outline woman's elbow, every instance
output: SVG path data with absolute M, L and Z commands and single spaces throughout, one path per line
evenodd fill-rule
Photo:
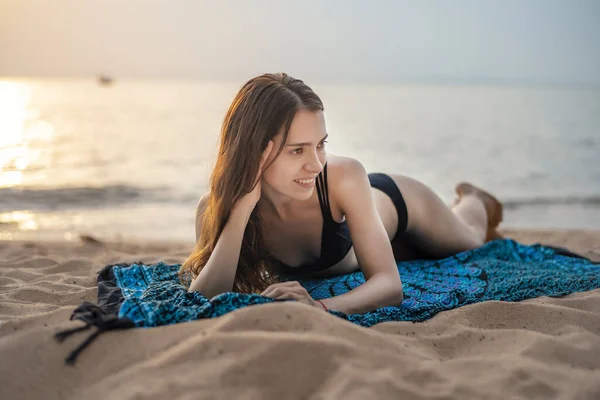
M 394 305 L 398 305 L 398 307 L 402 303 L 404 298 L 403 291 L 404 290 L 400 290 L 396 295 L 394 302 Z
M 223 293 L 233 291 L 233 285 L 227 282 L 213 281 L 207 282 L 205 277 L 199 275 L 191 284 L 188 289 L 188 293 L 193 292 L 199 292 L 203 296 L 209 299 L 213 298 L 213 297 Z
M 398 302 L 398 304 L 401 304 L 402 303 L 404 298 L 403 292 L 402 288 L 399 293 Z
M 379 298 L 380 306 L 400 306 L 404 298 L 403 286 L 400 278 L 398 275 L 381 274 L 379 277 L 380 281 L 379 294 Z
M 399 306 L 402 302 L 404 298 L 403 291 L 403 287 L 401 282 L 398 282 L 400 283 L 394 285 L 392 289 L 392 293 L 390 297 L 391 298 L 390 302 L 391 304 L 389 305 Z

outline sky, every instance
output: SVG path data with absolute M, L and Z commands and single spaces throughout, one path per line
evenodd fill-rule
M 410 0 L 251 0 L 0 0 L 0 76 L 86 77 L 106 73 L 118 78 L 228 80 L 244 79 L 265 72 L 283 71 L 306 80 L 332 82 L 475 81 L 534 83 L 600 83 L 600 0 Z

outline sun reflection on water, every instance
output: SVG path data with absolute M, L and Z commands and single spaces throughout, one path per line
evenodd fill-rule
M 0 189 L 23 186 L 27 185 L 26 178 L 26 170 L 35 168 L 42 155 L 55 136 L 55 130 L 52 124 L 39 118 L 38 111 L 31 106 L 33 85 L 20 82 L 0 81 Z M 4 226 L 21 231 L 35 231 L 39 229 L 35 214 L 26 210 L 0 213 L 0 227 Z M 0 235 L 0 240 L 11 240 L 13 236 L 10 231 L 1 230 Z
M 31 101 L 33 85 L 19 82 L 4 81 L 0 83 L 0 188 L 19 186 L 24 184 L 25 178 L 24 172 L 40 159 L 46 143 L 51 142 L 55 135 L 55 130 L 52 124 L 40 119 L 37 110 L 32 108 Z
M 0 225 L 17 225 L 19 230 L 38 230 L 38 225 L 34 218 L 35 218 L 34 214 L 28 211 L 13 211 L 13 212 L 0 213 Z

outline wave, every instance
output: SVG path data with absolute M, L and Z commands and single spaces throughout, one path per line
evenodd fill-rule
M 200 195 L 178 192 L 176 188 L 164 187 L 153 187 L 147 188 L 123 184 L 96 187 L 88 186 L 53 188 L 32 188 L 28 187 L 20 188 L 0 188 L 0 212 L 19 211 L 25 210 L 46 212 L 88 208 L 112 208 L 131 203 L 146 204 L 166 203 L 187 205 L 195 203 Z M 508 199 L 500 198 L 506 210 L 512 210 L 531 207 L 543 207 L 559 205 L 568 206 L 600 207 L 600 194 L 598 195 L 582 195 L 518 198 Z
M 116 205 L 135 202 L 167 202 L 173 200 L 167 188 L 143 188 L 134 186 L 117 184 L 98 187 L 83 186 L 79 187 L 45 188 L 0 188 L 0 212 L 23 210 L 50 211 L 64 210 L 82 208 L 99 208 L 112 207 Z
M 590 207 L 600 207 L 600 195 L 570 195 L 572 196 L 541 197 L 537 197 L 518 199 L 500 199 L 505 209 L 517 209 L 527 207 L 552 206 L 555 205 L 568 205 L 566 206 L 578 205 Z

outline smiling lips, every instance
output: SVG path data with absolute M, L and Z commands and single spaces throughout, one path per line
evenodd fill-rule
M 314 182 L 314 178 L 309 178 L 311 179 L 298 179 L 293 181 L 304 184 L 309 184 L 313 182 Z

